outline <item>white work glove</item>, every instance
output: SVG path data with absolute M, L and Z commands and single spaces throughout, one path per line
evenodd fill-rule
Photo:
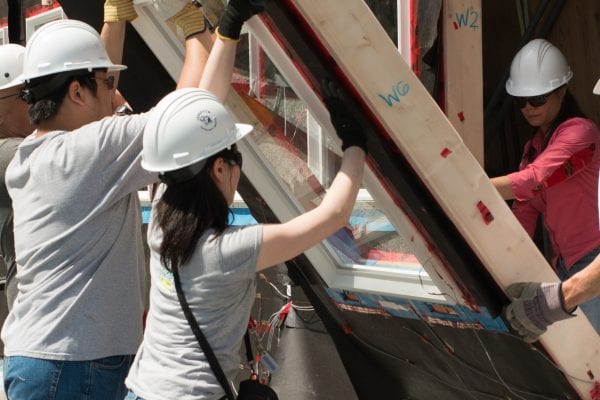
M 531 343 L 537 340 L 539 336 L 545 332 L 548 326 L 558 321 L 569 318 L 574 317 L 573 310 L 570 312 L 564 309 L 564 300 L 561 289 L 562 283 L 552 283 L 523 282 L 511 284 L 507 289 L 506 292 L 513 302 L 506 308 L 505 315 L 512 328 L 522 336 L 524 340 Z

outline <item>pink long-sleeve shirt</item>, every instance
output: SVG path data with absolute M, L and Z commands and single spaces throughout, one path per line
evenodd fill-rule
M 544 139 L 541 130 L 526 144 L 519 171 L 508 175 L 516 199 L 512 206 L 514 214 L 532 237 L 535 230 L 538 213 L 542 213 L 554 250 L 553 265 L 556 265 L 557 256 L 561 256 L 567 269 L 589 252 L 600 245 L 600 233 L 598 209 L 598 183 L 600 164 L 600 131 L 592 120 L 581 118 L 572 118 L 560 124 L 550 139 L 546 148 L 542 151 Z M 532 150 L 534 157 L 532 162 L 527 161 L 527 154 Z

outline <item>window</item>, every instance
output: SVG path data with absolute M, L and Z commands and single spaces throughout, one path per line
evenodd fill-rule
M 333 131 L 327 110 L 287 54 L 260 19 L 254 19 L 245 25 L 246 32 L 238 45 L 238 53 L 232 86 L 235 94 L 228 105 L 239 120 L 255 125 L 255 132 L 239 146 L 244 154 L 246 175 L 281 221 L 287 220 L 317 205 L 334 177 L 340 162 L 339 141 Z M 437 267 L 441 263 L 407 217 L 388 195 L 377 178 L 377 173 L 369 169 L 349 224 L 321 245 L 306 252 L 308 258 L 329 286 L 333 288 L 388 295 L 400 295 L 408 298 L 449 303 L 457 303 L 459 296 L 453 295 L 452 287 L 446 284 L 453 280 Z M 177 79 L 184 55 L 182 38 L 156 16 L 152 8 L 141 2 L 136 2 L 139 17 L 132 23 L 174 79 Z

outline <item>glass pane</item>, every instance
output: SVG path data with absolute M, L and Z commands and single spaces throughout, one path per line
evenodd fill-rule
M 332 140 L 334 133 L 324 131 L 312 120 L 310 107 L 301 99 L 287 83 L 285 73 L 277 69 L 266 53 L 245 36 L 238 47 L 238 52 L 234 83 L 235 89 L 260 122 L 252 138 L 261 152 L 261 156 L 279 176 L 303 210 L 310 210 L 320 203 L 325 192 L 339 168 L 340 156 L 335 152 Z M 394 270 L 399 272 L 408 270 L 422 271 L 423 277 L 427 275 L 411 249 L 409 240 L 401 236 L 366 189 L 362 189 L 348 226 L 330 237 L 327 242 L 342 265 L 351 268 L 362 267 Z

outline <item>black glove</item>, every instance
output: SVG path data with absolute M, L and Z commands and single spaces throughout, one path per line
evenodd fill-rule
M 264 6 L 268 0 L 230 0 L 221 18 L 220 24 L 217 29 L 217 33 L 221 39 L 239 40 L 243 23 L 256 14 L 264 10 Z
M 348 109 L 342 100 L 342 94 L 338 86 L 332 80 L 326 80 L 322 82 L 322 90 L 323 100 L 328 109 L 332 123 L 338 136 L 342 141 L 342 149 L 343 151 L 352 146 L 357 146 L 367 152 L 366 135 L 365 137 L 364 129 Z

